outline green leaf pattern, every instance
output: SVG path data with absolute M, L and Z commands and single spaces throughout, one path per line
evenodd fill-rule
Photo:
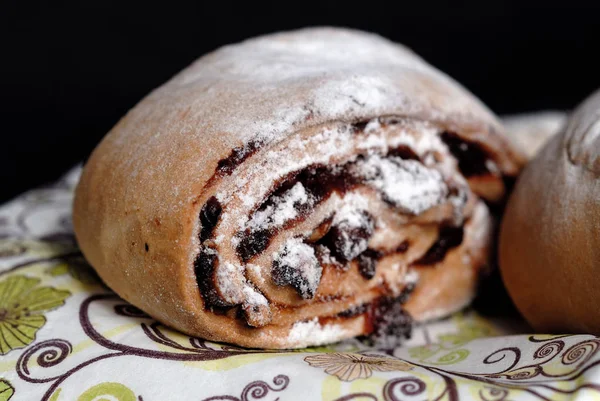
M 14 394 L 14 389 L 9 382 L 3 379 L 0 379 L 0 401 L 8 401 Z
M 78 397 L 77 401 L 97 401 L 104 400 L 127 401 L 137 401 L 134 392 L 124 385 L 119 383 L 111 382 L 105 382 L 94 386 L 87 390 Z
M 70 292 L 49 287 L 39 287 L 40 279 L 19 275 L 12 275 L 0 282 L 0 355 L 4 355 L 15 349 L 23 348 L 33 342 L 37 331 L 45 324 L 46 320 L 44 313 L 63 305 Z

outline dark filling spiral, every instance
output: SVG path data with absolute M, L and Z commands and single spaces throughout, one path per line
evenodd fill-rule
M 275 200 L 287 192 L 297 183 L 301 183 L 311 200 L 310 204 L 295 204 L 296 218 L 285 223 L 282 227 L 247 229 L 236 234 L 238 238 L 237 254 L 243 262 L 248 262 L 265 250 L 278 232 L 297 224 L 307 217 L 312 209 L 335 193 L 342 195 L 363 183 L 363 179 L 353 175 L 350 168 L 354 161 L 341 166 L 311 166 L 290 174 L 279 181 L 264 202 L 255 211 L 262 211 L 275 204 Z M 314 247 L 317 260 L 322 265 L 321 255 L 326 251 L 338 267 L 345 271 L 354 260 L 365 281 L 375 277 L 377 263 L 383 257 L 392 253 L 406 252 L 410 244 L 404 241 L 395 251 L 385 253 L 362 246 L 347 246 L 349 242 L 366 244 L 374 231 L 373 217 L 367 215 L 365 220 L 371 222 L 364 227 L 349 227 L 331 224 L 331 218 L 320 226 L 317 238 L 306 238 L 305 243 Z M 200 212 L 201 229 L 199 235 L 202 245 L 194 264 L 197 283 L 207 305 L 214 313 L 222 313 L 232 306 L 223 301 L 215 287 L 215 273 L 218 263 L 216 251 L 211 248 L 211 240 L 222 211 L 221 203 L 213 196 L 207 200 Z M 415 286 L 407 285 L 403 293 L 395 298 L 383 296 L 369 304 L 359 305 L 338 314 L 334 318 L 349 318 L 363 314 L 367 315 L 365 331 L 375 334 L 370 338 L 378 338 L 410 336 L 412 320 L 402 307 Z M 490 174 L 485 162 L 490 158 L 481 145 L 464 141 L 454 133 L 444 132 L 441 137 L 457 160 L 461 173 L 466 177 Z M 443 260 L 449 250 L 460 245 L 463 239 L 463 227 L 440 227 L 439 238 L 415 264 L 420 265 L 431 265 Z M 213 179 L 229 175 L 259 148 L 255 142 L 233 150 L 230 155 L 219 162 Z M 302 275 L 274 260 L 272 268 L 272 278 L 276 285 L 292 285 L 297 290 L 308 287 Z M 389 151 L 387 157 L 396 157 L 406 160 L 420 160 L 419 156 L 408 146 L 400 146 Z M 308 299 L 315 296 L 316 288 L 310 289 L 302 296 Z M 367 123 L 357 123 L 354 130 L 363 131 Z M 306 264 L 315 262 L 307 259 Z M 450 195 L 455 196 L 451 187 Z M 382 197 L 388 204 L 392 202 Z
M 449 132 L 444 132 L 440 135 L 442 140 L 448 147 L 453 156 L 457 159 L 460 170 L 464 177 L 469 178 L 469 177 L 490 174 L 488 167 L 486 166 L 486 162 L 489 158 L 488 153 L 483 149 L 481 145 L 472 142 L 468 142 L 460 138 L 457 134 Z
M 413 324 L 413 318 L 405 311 L 403 306 L 408 300 L 410 295 L 414 289 L 414 284 L 407 284 L 400 295 L 396 297 L 383 296 L 378 298 L 366 307 L 365 332 L 371 334 L 361 338 L 364 342 L 371 346 L 375 346 L 379 348 L 392 348 L 398 345 L 404 338 L 409 339 L 411 336 Z
M 414 262 L 415 265 L 431 265 L 439 262 L 443 260 L 450 249 L 457 247 L 462 243 L 464 232 L 463 227 L 441 226 L 437 241 L 435 242 L 421 258 Z
M 196 277 L 196 281 L 207 307 L 224 307 L 229 305 L 223 301 L 214 285 L 215 280 L 214 276 L 218 263 L 218 257 L 215 251 L 207 247 L 203 247 L 194 261 L 194 269 Z
M 334 193 L 341 195 L 364 183 L 364 179 L 353 174 L 350 167 L 357 162 L 350 162 L 342 166 L 312 166 L 290 174 L 279 182 L 266 200 L 256 211 L 262 211 L 273 204 L 276 199 L 292 188 L 296 183 L 301 183 L 312 200 L 312 208 L 327 199 Z M 267 248 L 271 240 L 280 230 L 284 230 L 303 220 L 310 213 L 310 208 L 306 205 L 295 205 L 297 212 L 297 218 L 289 221 L 282 227 L 267 229 L 247 229 L 243 232 L 237 234 L 240 239 L 236 250 L 241 260 L 247 262 Z M 407 146 L 401 145 L 389 151 L 387 157 L 397 157 L 407 160 L 420 160 L 417 154 Z M 329 241 L 334 241 L 342 235 L 347 234 L 358 239 L 371 236 L 371 232 L 362 232 L 358 229 L 357 232 L 333 234 L 329 236 Z M 354 259 L 357 255 L 351 254 L 345 255 L 334 242 L 328 245 L 335 255 L 346 261 Z M 393 206 L 397 206 L 391 200 L 384 197 L 385 201 Z M 359 156 L 356 160 L 362 160 L 364 156 Z M 334 226 L 333 231 L 337 230 Z
M 201 243 L 211 238 L 213 232 L 219 219 L 220 215 L 222 211 L 222 207 L 220 203 L 216 198 L 213 196 L 209 198 L 202 208 L 200 214 L 200 218 L 201 228 L 200 232 L 199 237 Z
M 257 151 L 259 147 L 259 143 L 253 141 L 241 147 L 234 148 L 228 157 L 221 159 L 218 163 L 216 173 L 220 176 L 224 176 L 229 175 L 242 163 L 251 156 Z

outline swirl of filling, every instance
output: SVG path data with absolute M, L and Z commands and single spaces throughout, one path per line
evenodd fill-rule
M 218 193 L 206 200 L 199 218 L 199 252 L 195 261 L 196 276 L 200 292 L 208 309 L 240 319 L 250 327 L 285 326 L 316 318 L 320 321 L 363 317 L 364 333 L 383 337 L 408 333 L 413 318 L 419 320 L 434 318 L 463 306 L 444 300 L 448 292 L 462 289 L 443 289 L 444 274 L 454 274 L 452 266 L 466 264 L 475 275 L 487 262 L 492 220 L 485 202 L 492 205 L 502 199 L 506 190 L 503 178 L 490 155 L 482 145 L 462 139 L 459 135 L 427 122 L 397 118 L 379 118 L 364 122 L 315 127 L 264 149 L 254 143 L 233 151 L 230 157 L 221 161 L 214 178 L 220 180 Z

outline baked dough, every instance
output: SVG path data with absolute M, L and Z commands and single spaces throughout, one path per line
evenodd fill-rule
M 535 329 L 544 332 L 580 332 L 600 334 L 600 309 L 599 305 L 600 285 L 598 274 L 600 267 L 600 91 L 583 103 L 572 115 L 563 129 L 558 135 L 552 137 L 531 163 L 527 165 L 509 201 L 502 224 L 499 260 L 503 279 L 511 297 L 520 311 Z
M 363 334 L 379 341 L 393 341 L 410 330 L 411 322 L 441 317 L 468 304 L 474 295 L 477 278 L 489 260 L 493 219 L 489 207 L 502 202 L 506 194 L 505 180 L 518 174 L 525 157 L 509 143 L 496 117 L 465 89 L 402 46 L 372 34 L 344 29 L 315 28 L 264 36 L 222 48 L 203 57 L 142 100 L 104 138 L 86 164 L 76 192 L 73 218 L 77 239 L 86 258 L 115 292 L 153 317 L 190 335 L 251 347 L 290 348 L 328 343 Z

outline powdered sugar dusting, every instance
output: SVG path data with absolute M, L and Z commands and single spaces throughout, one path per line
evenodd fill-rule
M 333 225 L 338 225 L 342 222 L 350 227 L 365 227 L 370 224 L 368 217 L 365 213 L 368 209 L 368 199 L 359 193 L 350 192 L 344 196 L 341 202 L 342 206 L 336 210 L 334 218 L 332 222 Z
M 331 343 L 343 338 L 345 334 L 345 330 L 338 325 L 332 324 L 321 325 L 318 320 L 318 317 L 311 320 L 302 322 L 296 322 L 288 334 L 287 341 L 295 346 L 304 346 L 309 344 L 316 345 Z
M 302 238 L 291 238 L 286 241 L 280 250 L 274 254 L 274 261 L 272 274 L 274 282 L 279 285 L 291 285 L 295 287 L 303 298 L 308 299 L 313 298 L 320 283 L 322 272 L 322 268 L 317 259 L 313 247 L 303 242 Z
M 420 278 L 418 271 L 415 269 L 408 269 L 407 273 L 405 274 L 404 281 L 407 284 L 416 284 L 419 280 L 419 276 Z
M 368 183 L 382 192 L 385 197 L 397 207 L 409 213 L 418 214 L 442 202 L 447 194 L 448 190 L 441 174 L 436 170 L 425 167 L 420 162 L 412 160 L 406 160 L 396 157 L 383 158 L 378 155 L 374 155 L 358 163 L 359 171 L 363 174 Z
M 335 265 L 339 263 L 336 258 L 332 255 L 330 250 L 328 247 L 318 244 L 320 245 L 316 245 L 316 249 L 318 253 L 319 257 L 319 261 L 324 265 Z
M 266 298 L 249 285 L 246 285 L 243 290 L 244 297 L 246 303 L 252 306 L 268 306 L 268 302 Z
M 332 245 L 337 255 L 347 260 L 352 260 L 366 250 L 368 246 L 368 240 L 372 233 L 374 228 L 374 221 L 372 217 L 368 212 L 368 202 L 366 198 L 359 193 L 354 193 L 350 192 L 341 200 L 341 206 L 336 212 L 333 219 L 331 233 L 335 233 L 332 239 Z
M 309 138 L 293 138 L 287 142 L 285 151 L 266 151 L 264 163 L 254 166 L 251 170 L 237 169 L 232 176 L 233 182 L 231 187 L 223 188 L 216 194 L 217 199 L 225 204 L 237 198 L 246 206 L 255 205 L 263 199 L 265 195 L 272 189 L 272 184 L 279 178 L 292 172 L 300 170 L 310 165 L 319 164 L 328 164 L 333 156 L 350 152 L 352 145 L 351 133 L 347 126 L 331 129 L 324 129 Z M 246 228 L 247 219 L 238 213 L 229 213 L 225 211 L 221 217 L 222 224 L 229 224 L 232 219 L 236 219 L 234 224 L 240 229 Z M 299 187 L 297 195 L 300 201 L 302 191 Z M 299 154 L 299 157 L 289 157 L 295 153 Z M 279 216 L 285 218 L 284 213 Z M 252 183 L 251 187 L 246 185 Z M 287 210 L 286 206 L 281 208 Z
M 369 150 L 376 149 L 383 153 L 387 153 L 388 149 L 403 145 L 408 146 L 420 156 L 423 156 L 432 151 L 444 152 L 445 146 L 439 137 L 440 128 L 425 121 L 400 119 L 394 118 L 376 118 L 368 121 L 365 127 L 364 132 L 366 136 L 357 147 L 360 149 L 365 149 Z M 386 139 L 382 124 L 394 126 L 394 134 L 388 139 Z
M 402 92 L 394 90 L 393 71 L 406 68 L 426 74 L 432 74 L 436 71 L 409 50 L 375 35 L 339 29 L 307 29 L 294 34 L 284 33 L 253 39 L 234 46 L 226 46 L 213 53 L 209 63 L 204 63 L 203 69 L 191 67 L 173 81 L 178 87 L 201 86 L 208 79 L 227 79 L 221 85 L 235 85 L 240 92 L 235 103 L 252 106 L 236 108 L 236 118 L 228 118 L 220 123 L 226 131 L 243 133 L 245 138 L 261 142 L 270 142 L 284 132 L 315 114 L 330 119 L 336 116 L 360 112 L 366 107 L 375 107 L 378 111 L 389 105 L 391 100 L 397 104 L 407 104 L 409 99 Z M 222 115 L 221 104 L 214 104 L 211 108 L 218 116 Z M 294 102 L 298 95 L 303 97 L 303 107 Z M 279 87 L 288 87 L 287 93 L 278 92 Z M 314 89 L 307 90 L 306 82 L 310 82 Z M 270 102 L 265 103 L 266 94 L 270 94 Z
M 335 115 L 339 115 L 361 109 L 368 105 L 378 110 L 383 108 L 389 98 L 390 87 L 394 84 L 384 76 L 375 76 L 368 73 L 364 75 L 358 75 L 348 79 L 329 79 L 322 84 L 315 92 L 313 103 L 317 110 L 324 110 Z
M 268 229 L 274 227 L 280 227 L 286 222 L 298 217 L 298 206 L 311 206 L 313 201 L 307 193 L 302 183 L 298 182 L 289 190 L 279 196 L 275 196 L 271 198 L 272 204 L 268 205 L 264 210 L 260 210 L 254 213 L 250 221 L 248 222 L 247 227 L 251 229 Z
M 261 266 L 251 263 L 247 263 L 246 266 L 247 271 L 251 272 L 256 279 L 262 284 L 264 282 L 264 278 L 262 274 L 262 270 Z
M 364 131 L 365 133 L 378 132 L 381 128 L 380 118 L 374 118 L 367 122 L 365 126 Z
M 239 265 L 226 261 L 216 269 L 216 285 L 219 289 L 224 300 L 229 303 L 236 304 L 242 302 L 243 298 L 240 292 L 240 284 L 245 282 L 243 267 Z

